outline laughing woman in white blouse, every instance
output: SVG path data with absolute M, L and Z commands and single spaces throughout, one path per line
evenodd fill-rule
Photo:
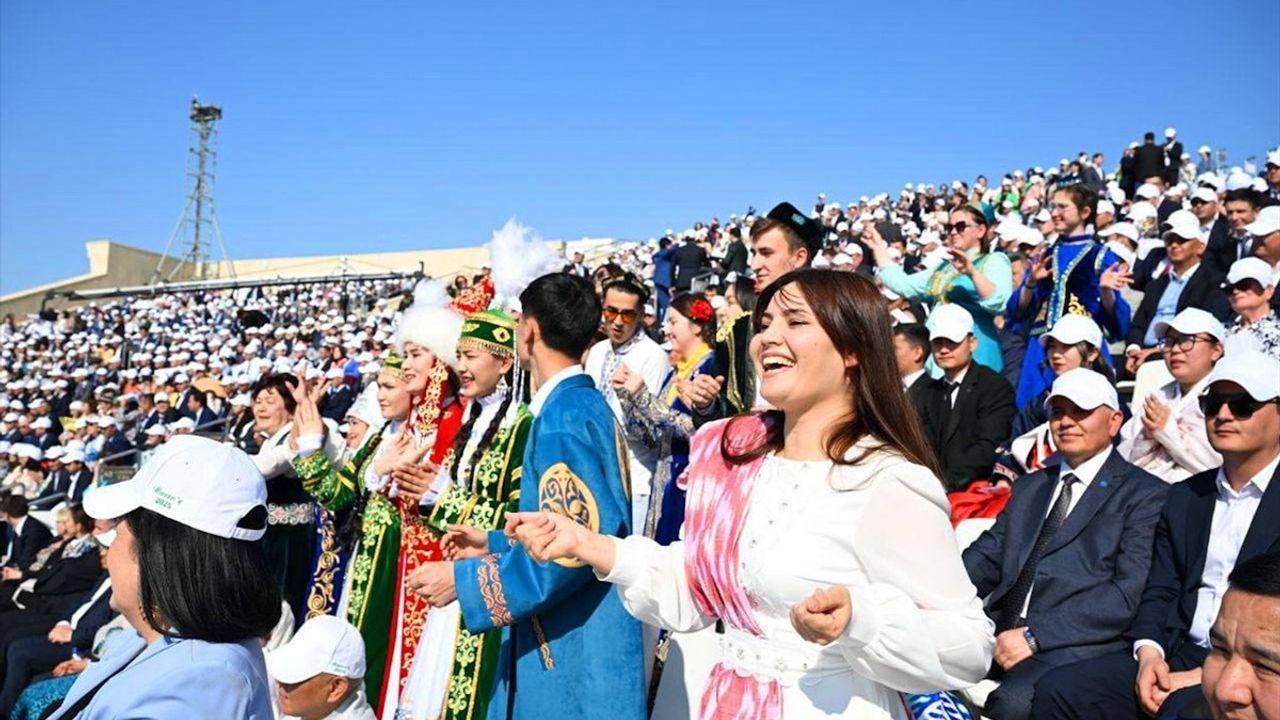
M 873 283 L 856 274 L 804 269 L 777 280 L 760 298 L 751 350 L 764 397 L 776 411 L 746 415 L 704 427 L 693 439 L 684 540 L 665 547 L 637 535 L 620 540 L 599 535 L 559 514 L 520 514 L 509 518 L 508 529 L 537 560 L 589 564 L 601 578 L 617 585 L 626 608 L 639 619 L 677 632 L 696 631 L 723 620 L 722 658 L 707 681 L 698 712 L 703 719 L 911 718 L 904 694 L 968 687 L 986 675 L 993 651 L 993 628 L 964 569 L 950 523 L 947 499 L 896 373 L 888 313 Z

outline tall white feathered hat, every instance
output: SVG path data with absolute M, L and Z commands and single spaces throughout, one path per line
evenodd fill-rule
M 408 343 L 427 348 L 450 367 L 456 369 L 458 364 L 457 343 L 463 323 L 463 315 L 453 308 L 444 283 L 437 280 L 422 280 L 414 287 L 412 305 L 404 310 L 397 325 L 395 344 L 402 356 Z
M 486 246 L 489 253 L 494 305 L 502 310 L 520 312 L 519 296 L 537 277 L 563 269 L 564 262 L 535 231 L 513 218 L 507 221 L 501 229 L 493 232 L 492 239 Z

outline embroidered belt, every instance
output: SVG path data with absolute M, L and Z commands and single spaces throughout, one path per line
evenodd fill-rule
M 284 505 L 274 504 L 268 504 L 268 525 L 301 525 L 314 523 L 314 515 L 315 507 L 314 503 L 293 503 Z
M 786 686 L 794 685 L 801 676 L 821 677 L 852 672 L 852 668 L 843 660 L 836 649 L 825 651 L 820 645 L 805 643 L 811 647 L 799 646 L 801 639 L 782 641 L 756 637 L 733 628 L 726 628 L 726 633 L 719 638 L 722 651 L 722 664 L 742 676 L 753 676 L 761 680 L 775 680 L 780 684 Z

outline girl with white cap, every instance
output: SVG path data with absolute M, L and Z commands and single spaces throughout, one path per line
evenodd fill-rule
M 186 720 L 195 717 L 271 720 L 273 713 L 261 642 L 274 628 L 281 611 L 281 596 L 269 574 L 261 542 L 266 530 L 266 483 L 250 458 L 235 448 L 195 436 L 174 437 L 128 481 L 95 489 L 85 496 L 85 510 L 96 519 L 120 519 L 106 561 L 112 584 L 111 606 L 125 617 L 138 635 L 115 643 L 109 655 L 86 668 L 52 718 L 90 720 L 123 716 Z

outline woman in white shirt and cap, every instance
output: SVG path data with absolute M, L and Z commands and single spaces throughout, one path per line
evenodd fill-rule
M 273 712 L 261 641 L 271 632 L 281 613 L 281 597 L 267 570 L 261 542 L 266 526 L 266 484 L 249 456 L 235 448 L 192 435 L 171 439 L 128 481 L 98 488 L 85 495 L 84 510 L 97 519 L 120 519 L 106 561 L 112 587 L 111 606 L 125 617 L 138 635 L 114 643 L 108 656 L 86 668 L 52 718 L 90 720 L 124 717 L 183 720 L 202 718 L 273 719 Z

